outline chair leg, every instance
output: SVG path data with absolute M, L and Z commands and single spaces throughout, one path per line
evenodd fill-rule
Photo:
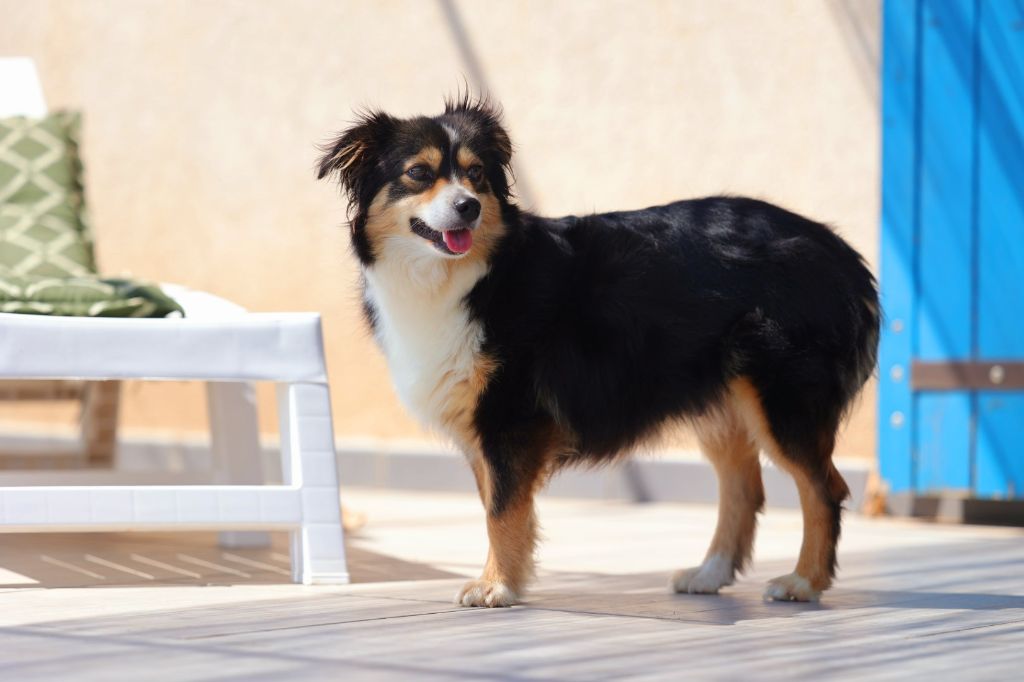
M 211 447 L 215 469 L 216 483 L 240 485 L 264 483 L 263 466 L 259 437 L 255 392 L 252 384 L 244 382 L 208 382 L 207 387 L 208 407 L 211 437 Z M 219 545 L 226 548 L 265 547 L 270 546 L 270 534 L 263 531 L 224 531 L 219 534 Z
M 113 468 L 116 445 L 121 382 L 117 381 L 90 381 L 85 383 L 82 396 L 80 420 L 82 445 L 87 467 L 100 468 Z
M 306 584 L 343 584 L 349 581 L 344 548 L 328 386 L 321 384 L 279 384 L 277 389 L 281 436 L 281 448 L 284 483 L 301 487 L 302 511 L 302 526 L 291 533 L 292 580 Z

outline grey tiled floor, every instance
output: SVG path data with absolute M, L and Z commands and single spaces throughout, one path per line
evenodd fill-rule
M 944 526 L 849 517 L 844 530 L 839 581 L 819 605 L 764 603 L 760 596 L 764 580 L 791 570 L 799 545 L 799 515 L 770 509 L 762 524 L 753 571 L 718 596 L 671 596 L 665 588 L 670 570 L 697 562 L 713 529 L 715 509 L 703 506 L 543 500 L 540 513 L 545 532 L 539 577 L 524 606 L 500 610 L 460 609 L 449 602 L 457 587 L 477 571 L 486 549 L 481 510 L 473 496 L 394 494 L 348 491 L 345 504 L 368 514 L 369 525 L 349 542 L 353 586 L 305 588 L 286 584 L 282 537 L 273 549 L 223 552 L 212 535 L 138 535 L 0 536 L 0 679 L 136 680 L 141 679 L 794 679 L 1019 679 L 1024 665 L 1024 532 L 1017 529 Z

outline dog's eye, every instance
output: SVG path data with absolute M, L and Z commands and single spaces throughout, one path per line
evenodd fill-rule
M 470 180 L 475 183 L 480 181 L 483 176 L 483 168 L 480 164 L 476 164 L 467 169 L 466 173 Z
M 433 177 L 433 172 L 429 167 L 423 164 L 417 164 L 408 169 L 405 174 L 414 181 L 419 182 L 425 182 L 430 181 Z

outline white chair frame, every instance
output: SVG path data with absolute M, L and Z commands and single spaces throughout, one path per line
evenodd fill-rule
M 99 379 L 196 380 L 208 382 L 212 446 L 219 481 L 211 485 L 25 485 L 0 487 L 0 532 L 191 530 L 290 530 L 293 580 L 307 584 L 348 583 L 343 540 L 328 383 L 326 377 L 319 315 L 311 313 L 250 313 L 215 321 L 185 318 L 174 319 L 55 318 L 43 316 L 0 314 L 0 379 Z M 263 485 L 253 386 L 254 381 L 276 381 L 281 432 L 282 485 Z M 222 545 L 248 544 L 248 537 L 225 535 Z

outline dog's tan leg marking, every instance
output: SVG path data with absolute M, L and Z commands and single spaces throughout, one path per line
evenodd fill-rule
M 791 468 L 789 472 L 795 479 L 800 497 L 803 520 L 803 540 L 795 572 L 770 580 L 765 591 L 765 598 L 786 601 L 818 601 L 822 592 L 832 584 L 829 572 L 831 546 L 830 513 L 817 488 L 801 470 Z
M 456 596 L 456 603 L 466 606 L 507 607 L 517 602 L 523 588 L 533 574 L 533 558 L 536 541 L 536 520 L 532 499 L 527 502 L 516 504 L 507 509 L 499 516 L 488 515 L 487 529 L 490 545 L 486 564 L 480 578 L 467 583 Z
M 703 563 L 699 566 L 678 571 L 672 577 L 671 584 L 674 591 L 682 593 L 717 593 L 720 588 L 733 583 L 736 572 L 742 570 L 750 556 L 756 527 L 756 515 L 763 506 L 764 495 L 757 449 L 734 406 L 729 402 L 697 421 L 696 430 L 702 450 L 712 463 L 718 476 L 719 492 L 719 513 L 716 531 Z
M 827 491 L 840 501 L 848 492 L 841 478 L 830 462 L 826 463 L 820 476 L 816 476 L 785 457 L 781 446 L 772 435 L 756 390 L 747 380 L 738 380 L 731 385 L 732 392 L 741 410 L 748 428 L 760 446 L 778 466 L 792 476 L 796 483 L 801 503 L 803 522 L 803 540 L 795 572 L 769 580 L 764 594 L 767 599 L 790 601 L 817 601 L 831 583 L 831 559 L 835 551 L 835 539 L 832 528 L 833 512 L 823 495 Z
M 484 506 L 488 510 L 486 519 L 489 544 L 488 556 L 481 578 L 466 583 L 456 596 L 455 603 L 465 606 L 508 607 L 516 603 L 524 587 L 533 574 L 537 529 L 532 488 L 519 495 L 498 514 L 491 514 L 489 473 L 483 463 L 473 465 Z

